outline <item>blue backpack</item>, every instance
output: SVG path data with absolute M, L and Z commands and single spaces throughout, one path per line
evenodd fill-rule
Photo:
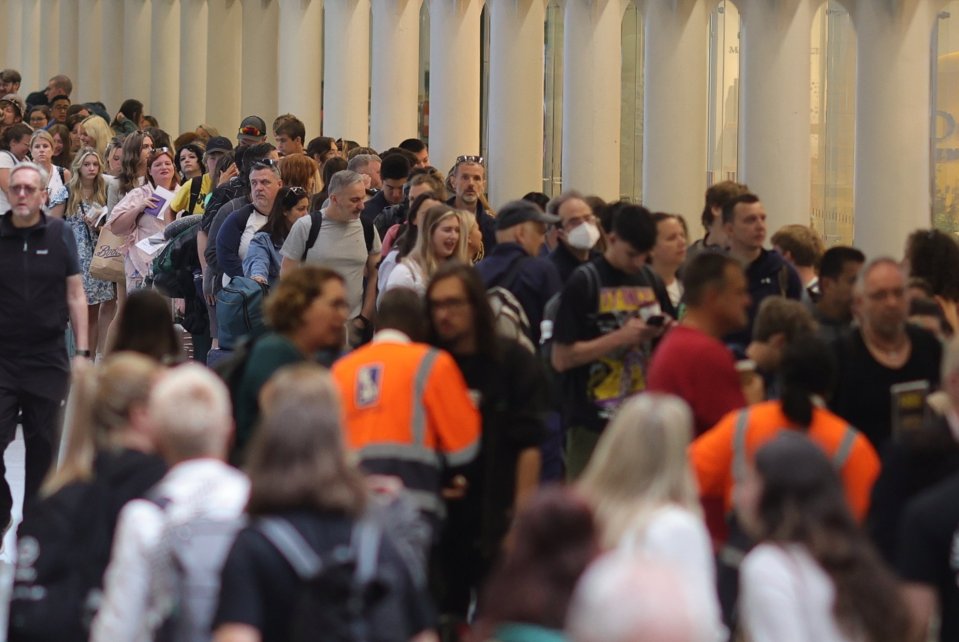
M 237 276 L 232 278 L 228 285 L 224 286 L 216 295 L 216 310 L 219 344 L 222 349 L 233 349 L 241 338 L 246 336 L 255 337 L 266 331 L 266 326 L 263 317 L 263 303 L 268 291 L 267 287 L 250 278 Z

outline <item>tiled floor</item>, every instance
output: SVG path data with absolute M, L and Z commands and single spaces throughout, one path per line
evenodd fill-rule
M 13 524 L 4 538 L 2 554 L 0 552 L 0 642 L 5 642 L 7 627 L 8 600 L 12 579 L 12 573 L 15 562 L 16 548 L 16 529 L 22 517 L 22 499 L 24 479 L 24 445 L 19 428 L 17 437 L 4 454 L 8 481 L 10 485 L 14 501 L 13 512 Z

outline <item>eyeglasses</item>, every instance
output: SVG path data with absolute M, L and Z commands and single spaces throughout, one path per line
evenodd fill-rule
M 485 164 L 485 160 L 483 156 L 475 155 L 463 155 L 456 157 L 455 162 L 456 165 L 467 163 L 483 165 Z
M 14 194 L 18 194 L 22 195 L 31 196 L 35 195 L 39 190 L 36 186 L 24 184 L 18 185 L 9 185 L 9 191 Z
M 247 126 L 245 127 L 241 127 L 238 132 L 238 135 L 243 135 L 247 136 L 260 137 L 264 135 L 257 127 L 251 126 Z

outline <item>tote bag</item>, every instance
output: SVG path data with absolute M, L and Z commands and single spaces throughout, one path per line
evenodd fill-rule
M 124 258 L 120 251 L 125 239 L 114 234 L 104 226 L 100 231 L 98 242 L 94 251 L 90 267 L 90 275 L 94 278 L 117 283 L 125 282 Z

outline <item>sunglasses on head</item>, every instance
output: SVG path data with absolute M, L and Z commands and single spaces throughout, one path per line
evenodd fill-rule
M 483 165 L 485 161 L 483 156 L 477 155 L 461 155 L 456 158 L 455 163 L 457 165 L 467 163 Z
M 260 131 L 257 127 L 251 126 L 247 126 L 239 129 L 239 135 L 251 136 L 255 137 L 259 137 L 263 136 L 263 132 Z
M 262 158 L 264 159 L 259 159 L 253 162 L 250 166 L 254 169 L 258 169 L 277 168 L 279 162 L 271 158 Z

